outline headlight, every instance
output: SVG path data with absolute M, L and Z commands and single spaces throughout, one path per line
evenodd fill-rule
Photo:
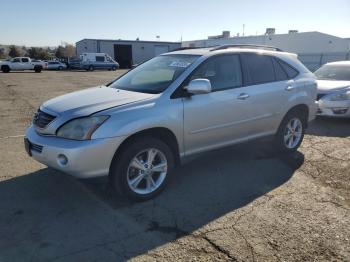
M 110 116 L 90 116 L 92 117 L 87 117 L 74 119 L 66 123 L 62 126 L 61 126 L 57 132 L 57 136 L 60 137 L 69 139 L 80 140 L 89 140 L 96 129 L 103 124 L 103 122 L 107 120 Z
M 334 94 L 330 96 L 329 100 L 332 101 L 339 101 L 350 100 L 350 90 L 349 90 L 339 93 Z

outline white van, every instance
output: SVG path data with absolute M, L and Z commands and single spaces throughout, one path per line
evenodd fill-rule
M 70 64 L 70 68 L 73 68 L 84 69 L 88 71 L 92 71 L 96 69 L 102 69 L 115 70 L 119 68 L 119 64 L 112 58 L 107 54 L 103 53 L 82 53 L 77 61 L 72 61 Z

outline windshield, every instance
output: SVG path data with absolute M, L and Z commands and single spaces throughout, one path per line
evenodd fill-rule
M 156 57 L 142 64 L 121 77 L 113 82 L 109 87 L 131 91 L 147 93 L 156 94 L 163 92 L 170 84 L 180 76 L 182 72 L 196 60 L 200 56 L 190 55 L 165 55 Z
M 315 72 L 317 79 L 322 80 L 337 80 L 350 81 L 350 65 L 327 65 L 323 66 Z

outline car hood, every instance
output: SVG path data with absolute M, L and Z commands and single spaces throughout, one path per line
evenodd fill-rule
M 328 94 L 337 91 L 339 91 L 350 86 L 350 81 L 346 81 L 328 80 L 317 80 L 318 86 L 318 93 L 321 94 Z
M 47 101 L 43 104 L 41 108 L 49 113 L 56 115 L 69 114 L 72 116 L 86 116 L 100 111 L 119 106 L 151 98 L 156 95 L 152 94 L 134 92 L 112 88 L 104 86 L 100 86 L 79 91 L 60 96 Z

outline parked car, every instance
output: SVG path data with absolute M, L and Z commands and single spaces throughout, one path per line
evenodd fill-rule
M 42 65 L 43 69 L 48 69 L 48 62 L 46 61 L 41 60 L 37 59 L 32 59 L 31 61 L 38 64 Z
M 28 153 L 41 163 L 80 178 L 87 178 L 108 175 L 112 184 L 117 191 L 133 199 L 142 200 L 152 198 L 164 188 L 175 167 L 192 155 L 262 137 L 273 136 L 273 144 L 279 152 L 288 153 L 296 151 L 303 139 L 305 129 L 310 121 L 314 119 L 317 108 L 315 101 L 317 92 L 315 76 L 293 54 L 282 52 L 270 47 L 223 46 L 218 48 L 199 49 L 178 51 L 160 55 L 140 65 L 109 84 L 72 93 L 50 100 L 41 105 L 34 117 L 33 123 L 26 131 L 25 145 Z
M 48 70 L 62 70 L 67 68 L 66 64 L 63 63 L 59 61 L 48 61 Z
M 118 69 L 119 68 L 119 64 L 115 61 L 108 55 L 104 53 L 84 53 L 77 59 L 71 59 L 69 62 L 69 67 L 72 69 L 81 69 L 89 71 L 99 70 L 102 69 L 113 70 L 113 71 Z
M 2 72 L 7 73 L 11 71 L 16 71 L 33 70 L 37 73 L 40 73 L 44 68 L 45 70 L 45 65 L 46 64 L 41 61 L 38 62 L 34 60 L 32 60 L 28 57 L 16 57 L 8 61 L 1 61 L 0 64 L 0 68 Z
M 318 93 L 317 97 L 318 103 L 319 108 L 317 113 L 319 116 L 336 117 L 342 117 L 340 118 L 350 117 L 350 61 L 342 61 L 338 62 L 327 63 L 315 72 L 318 84 Z

